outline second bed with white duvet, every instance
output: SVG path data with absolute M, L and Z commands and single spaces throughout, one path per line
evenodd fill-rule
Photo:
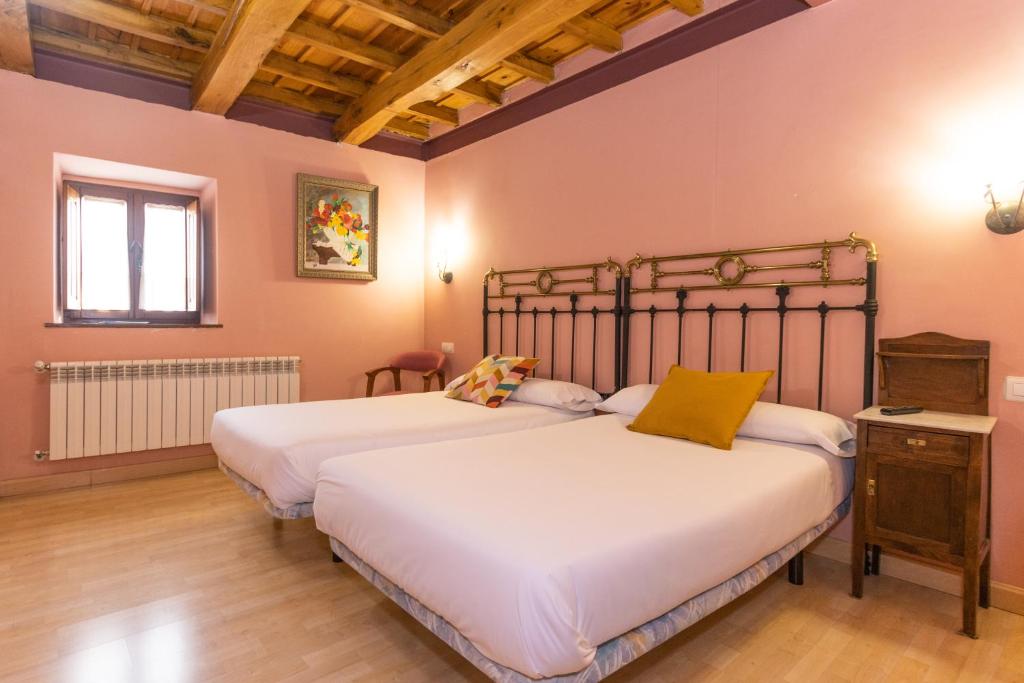
M 628 416 L 610 415 L 517 433 L 389 449 L 385 458 L 369 452 L 323 463 L 313 506 L 318 528 L 432 612 L 444 619 L 488 660 L 534 679 L 580 672 L 593 661 L 598 646 L 652 620 L 748 568 L 833 516 L 852 488 L 852 460 L 834 456 L 815 446 L 739 438 L 728 452 L 689 442 L 627 431 Z

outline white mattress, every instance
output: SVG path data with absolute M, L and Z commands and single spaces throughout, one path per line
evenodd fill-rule
M 496 409 L 444 397 L 443 391 L 354 399 L 243 407 L 218 411 L 214 416 L 211 432 L 211 443 L 220 460 L 235 472 L 263 490 L 275 506 L 285 508 L 313 500 L 317 473 L 321 463 L 330 458 L 360 451 L 484 435 L 544 426 L 590 416 L 591 412 L 571 412 L 548 407 L 508 401 Z
M 629 432 L 624 426 L 633 418 L 611 415 L 519 433 L 395 449 L 331 460 L 322 466 L 313 509 L 318 529 L 336 538 L 383 575 L 454 626 L 488 658 L 533 678 L 572 673 L 588 666 L 598 645 L 658 616 L 741 571 L 826 519 L 851 490 L 854 461 L 835 457 L 816 447 L 737 438 L 732 451 L 722 451 L 690 442 Z

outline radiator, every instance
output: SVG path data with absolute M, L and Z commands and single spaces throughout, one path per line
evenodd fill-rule
M 294 357 L 238 358 L 69 362 L 50 363 L 50 409 L 49 460 L 59 460 L 209 443 L 213 415 L 218 410 L 231 407 L 295 402 L 299 400 L 299 357 Z

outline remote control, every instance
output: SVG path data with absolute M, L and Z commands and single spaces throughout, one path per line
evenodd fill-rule
M 900 406 L 898 407 L 883 407 L 880 411 L 882 415 L 889 416 L 912 414 L 923 412 L 923 408 L 919 406 Z

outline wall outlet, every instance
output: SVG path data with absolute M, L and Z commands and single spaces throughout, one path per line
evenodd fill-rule
M 451 354 L 455 352 L 455 347 L 454 342 L 441 342 L 441 351 L 447 354 Z
M 1005 380 L 1005 391 L 1004 395 L 1007 400 L 1024 402 L 1024 377 L 1014 376 L 1007 376 Z

